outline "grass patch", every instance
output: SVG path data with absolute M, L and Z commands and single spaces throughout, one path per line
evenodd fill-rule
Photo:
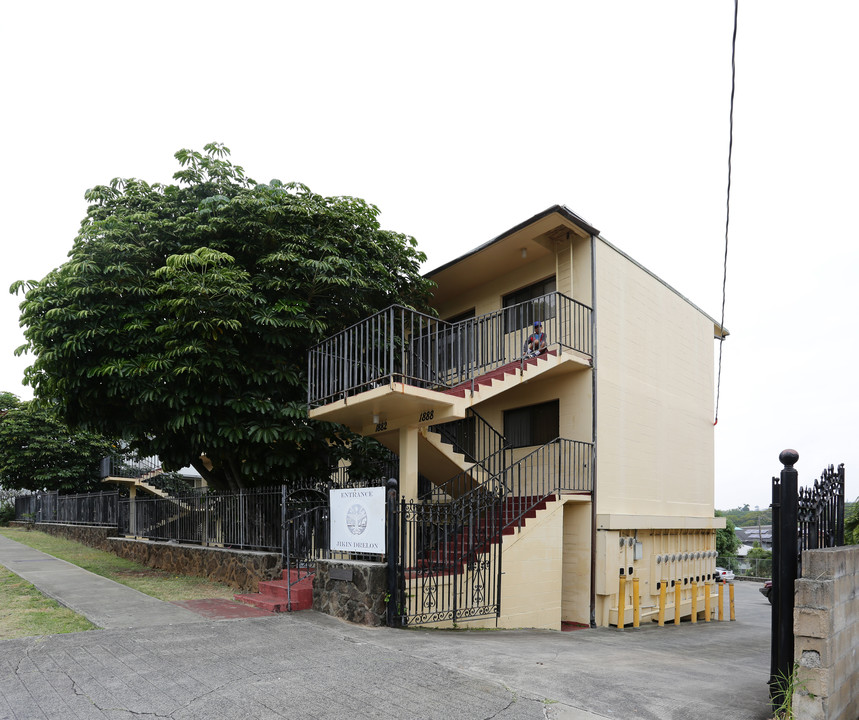
M 179 575 L 148 567 L 136 562 L 62 538 L 34 530 L 27 532 L 21 528 L 0 528 L 0 534 L 10 539 L 69 562 L 96 574 L 126 585 L 153 597 L 167 601 L 177 601 L 212 598 L 233 600 L 237 591 L 224 584 L 193 576 Z
M 0 640 L 39 635 L 49 635 L 84 631 L 96 628 L 88 620 L 45 596 L 34 587 L 4 567 L 0 566 Z

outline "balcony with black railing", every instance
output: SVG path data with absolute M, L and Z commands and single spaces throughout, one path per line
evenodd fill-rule
M 473 392 L 488 374 L 517 365 L 524 371 L 526 364 L 523 351 L 535 320 L 541 320 L 548 345 L 546 357 L 575 361 L 579 368 L 591 366 L 593 349 L 592 308 L 556 292 L 453 324 L 401 306 L 392 306 L 338 333 L 310 349 L 308 359 L 308 404 L 313 418 L 325 416 L 358 429 L 369 424 L 369 417 L 384 415 L 390 408 L 369 399 L 382 397 L 382 390 L 395 388 L 399 394 L 397 412 L 410 416 L 434 405 L 442 410 L 457 404 L 451 389 L 464 388 Z M 362 401 L 368 403 L 359 421 L 355 408 Z M 422 417 L 429 424 L 436 417 Z

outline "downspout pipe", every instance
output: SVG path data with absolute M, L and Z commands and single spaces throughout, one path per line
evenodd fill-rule
M 593 449 L 591 461 L 592 486 L 591 497 L 591 547 L 590 570 L 590 625 L 592 629 L 596 627 L 595 611 L 596 549 L 596 518 L 597 496 L 597 459 L 598 455 L 597 430 L 597 334 L 598 324 L 596 320 L 598 310 L 596 300 L 596 236 L 591 233 L 591 288 L 592 292 L 591 303 L 591 346 L 592 368 L 591 374 L 592 380 L 592 445 Z

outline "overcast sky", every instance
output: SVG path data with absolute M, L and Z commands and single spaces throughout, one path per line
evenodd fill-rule
M 721 310 L 733 9 L 731 0 L 700 2 L 370 2 L 82 2 L 5 3 L 0 11 L 0 125 L 5 146 L 0 184 L 3 235 L 0 280 L 0 389 L 31 397 L 20 378 L 30 359 L 11 356 L 22 340 L 16 298 L 4 292 L 15 279 L 39 279 L 64 261 L 85 211 L 85 189 L 118 176 L 168 182 L 177 168 L 173 152 L 218 140 L 232 149 L 232 159 L 257 180 L 301 181 L 320 194 L 360 196 L 382 209 L 382 226 L 415 236 L 431 270 L 556 203 L 565 204 L 601 231 L 603 235 L 718 320 Z M 859 4 L 854 1 L 741 0 L 739 15 L 732 198 L 725 325 L 732 333 L 724 345 L 720 411 L 716 434 L 716 507 L 767 506 L 780 450 L 797 449 L 801 482 L 811 482 L 828 463 L 846 463 L 848 500 L 858 496 L 856 314 L 859 305 L 856 207 L 859 159 L 857 91 Z

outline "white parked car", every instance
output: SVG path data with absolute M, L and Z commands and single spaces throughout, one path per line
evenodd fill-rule
M 730 582 L 735 579 L 735 575 L 733 571 L 720 567 L 716 567 L 715 572 L 714 578 L 716 582 Z

